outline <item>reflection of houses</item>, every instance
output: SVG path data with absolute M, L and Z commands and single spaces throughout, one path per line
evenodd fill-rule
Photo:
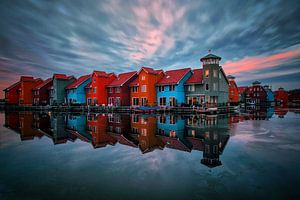
M 281 107 L 275 107 L 275 112 L 274 110 L 275 114 L 276 115 L 280 118 L 284 118 L 284 117 L 288 112 L 288 107 L 285 108 Z
M 34 117 L 33 113 L 25 112 L 23 113 L 19 113 L 20 125 L 20 132 L 21 140 L 31 140 L 36 136 L 40 138 L 44 135 L 36 129 L 34 127 Z
M 177 149 L 178 150 L 190 152 L 192 148 L 192 146 L 190 142 L 184 137 L 185 120 L 180 117 L 182 116 L 174 115 L 161 115 L 157 117 L 157 134 L 159 138 L 163 141 L 167 148 Z
M 281 87 L 279 88 L 278 89 L 278 90 L 274 92 L 275 101 L 277 105 L 285 105 L 287 104 L 289 99 L 288 92 L 287 92 Z
M 272 117 L 274 113 L 274 107 L 260 106 L 248 106 L 245 108 L 245 112 L 249 114 L 250 114 L 249 119 L 256 120 L 266 120 Z
M 117 141 L 114 137 L 109 134 L 108 135 L 107 129 L 108 123 L 108 119 L 107 115 L 101 114 L 95 114 L 91 115 L 87 115 L 87 129 L 88 129 L 92 139 L 91 141 L 94 148 L 98 148 L 105 147 L 107 144 L 114 145 Z
M 6 113 L 5 114 L 5 121 L 4 125 L 5 127 L 10 129 L 16 132 L 16 133 L 20 133 L 20 127 L 19 112 L 8 112 Z
M 156 135 L 156 118 L 157 117 L 153 116 L 132 115 L 131 124 L 131 132 L 136 135 L 137 135 L 137 139 L 139 143 L 139 147 L 142 152 L 143 153 L 147 153 L 152 151 L 156 149 L 162 149 L 164 148 L 164 144 L 162 140 L 158 137 Z
M 72 114 L 74 115 L 68 115 L 67 118 L 67 125 L 66 127 L 67 131 L 75 136 L 79 139 L 86 142 L 90 143 L 92 139 L 91 136 L 86 127 L 86 116 L 77 114 L 79 115 Z
M 210 116 L 203 116 L 205 117 L 197 116 L 189 116 L 186 120 L 186 137 L 193 145 L 193 149 L 203 151 L 203 158 L 201 161 L 201 163 L 210 167 L 221 165 L 221 161 L 219 160 L 219 156 L 223 151 L 226 145 L 229 138 L 228 129 L 228 120 L 226 117 Z

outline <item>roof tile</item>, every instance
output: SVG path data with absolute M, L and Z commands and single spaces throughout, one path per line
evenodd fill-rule
M 184 83 L 187 84 L 202 84 L 203 82 L 203 69 L 195 69 L 191 72 L 193 72 L 192 76 L 190 76 L 188 80 Z
M 165 76 L 156 84 L 159 85 L 165 85 L 178 84 L 181 79 L 190 71 L 192 70 L 189 68 L 183 68 L 185 69 L 170 70 L 165 72 Z

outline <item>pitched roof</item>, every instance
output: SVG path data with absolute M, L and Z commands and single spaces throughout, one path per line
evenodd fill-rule
M 159 85 L 165 85 L 178 84 L 187 73 L 191 71 L 191 69 L 189 68 L 185 68 L 181 69 L 173 70 L 166 71 L 164 77 L 156 84 Z
M 76 88 L 83 83 L 92 76 L 90 75 L 86 75 L 79 77 L 76 81 L 70 84 L 65 88 L 67 89 L 74 89 Z
M 129 85 L 130 86 L 138 86 L 139 80 L 138 76 L 137 78 L 132 81 Z
M 67 79 L 67 76 L 64 74 L 55 74 L 54 73 L 53 78 L 60 79 Z
M 186 84 L 202 84 L 203 82 L 203 69 L 195 69 L 191 71 L 193 72 L 191 73 L 193 73 L 185 83 Z
M 110 83 L 107 87 L 111 87 L 122 86 L 128 81 L 135 75 L 138 73 L 135 71 L 132 72 L 122 73 L 118 75 L 116 79 Z
M 20 79 L 20 81 L 30 81 L 34 80 L 34 77 L 30 76 L 21 76 Z
M 3 91 L 8 91 L 16 87 L 20 86 L 21 82 L 19 81 L 15 83 L 4 89 Z
M 161 70 L 155 70 L 152 68 L 146 67 L 142 67 L 139 72 L 138 71 L 138 75 L 141 71 L 142 70 L 144 70 L 148 73 L 155 74 L 159 74 L 164 71 L 160 69 Z
M 105 77 L 109 77 L 115 74 L 113 73 L 107 73 L 103 71 L 95 71 L 92 73 L 98 75 L 96 76 Z
M 221 57 L 217 56 L 213 54 L 209 54 L 205 56 L 200 59 L 200 61 L 204 61 L 202 60 L 207 59 L 211 58 L 221 60 Z
M 33 90 L 37 90 L 43 87 L 53 80 L 52 78 L 49 78 L 45 80 L 45 81 L 38 85 L 34 88 L 33 89 Z

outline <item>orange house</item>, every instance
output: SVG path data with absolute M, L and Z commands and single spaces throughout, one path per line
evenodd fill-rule
M 32 105 L 33 103 L 33 88 L 35 88 L 35 87 L 43 82 L 43 80 L 39 78 L 35 79 L 33 77 L 29 76 L 21 76 L 20 83 L 21 81 L 21 85 L 19 91 L 19 105 Z
M 227 78 L 229 82 L 228 91 L 228 98 L 230 103 L 238 103 L 239 101 L 239 91 L 237 85 L 235 81 L 235 77 L 230 75 L 228 75 Z
M 94 71 L 92 75 L 92 79 L 91 83 L 86 86 L 86 99 L 87 105 L 107 105 L 108 103 L 108 96 L 106 87 L 114 80 L 116 79 L 116 75 L 113 73 L 107 73 L 103 71 Z
M 143 67 L 142 67 L 138 73 L 138 77 L 130 84 L 131 90 L 130 89 L 131 102 L 131 106 L 155 106 L 157 105 L 156 90 L 156 84 L 159 80 L 163 78 L 164 74 L 163 70 L 155 70 L 151 68 Z
M 133 134 L 137 134 L 137 138 L 139 142 L 139 147 L 142 153 L 147 153 L 152 151 L 156 149 L 160 149 L 161 150 L 163 149 L 165 145 L 162 140 L 158 137 L 156 135 L 157 124 L 156 123 L 156 117 L 152 116 L 146 117 L 147 116 L 137 115 L 132 115 L 131 124 L 131 131 Z

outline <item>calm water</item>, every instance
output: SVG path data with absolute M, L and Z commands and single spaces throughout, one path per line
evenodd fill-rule
M 149 115 L 106 115 L 102 114 L 94 115 L 70 115 L 50 113 L 35 113 L 13 112 L 0 114 L 0 183 L 0 199 L 139 199 L 262 199 L 266 198 L 275 199 L 300 199 L 300 176 L 299 172 L 300 160 L 300 114 L 294 111 L 271 109 L 249 110 L 244 114 L 211 116 Z

